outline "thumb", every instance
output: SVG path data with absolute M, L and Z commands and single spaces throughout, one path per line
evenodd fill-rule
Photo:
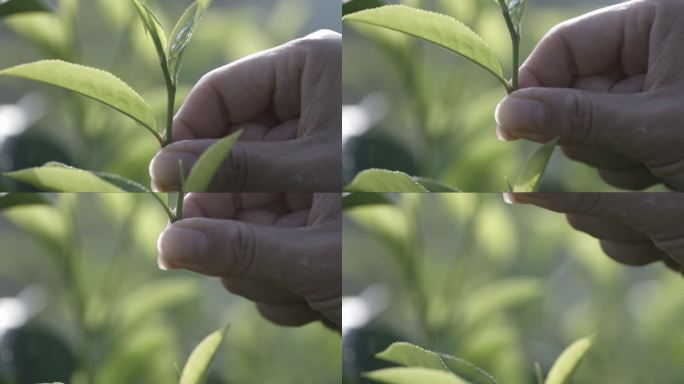
M 179 221 L 171 225 L 161 234 L 158 244 L 160 264 L 168 268 L 182 268 L 191 270 L 205 275 L 267 283 L 309 299 L 322 300 L 326 298 L 339 296 L 338 292 L 341 288 L 341 258 L 339 254 L 341 248 L 338 230 L 332 230 L 325 225 L 310 227 L 287 228 L 263 226 L 237 221 L 200 218 L 192 218 Z
M 619 153 L 626 153 L 632 155 L 643 134 L 639 134 L 643 129 L 643 96 L 632 94 L 612 94 L 560 88 L 528 88 L 511 93 L 498 105 L 496 111 L 497 131 L 501 140 L 510 140 L 521 138 L 539 142 L 547 142 L 559 136 L 561 145 L 577 145 L 593 147 L 603 147 Z

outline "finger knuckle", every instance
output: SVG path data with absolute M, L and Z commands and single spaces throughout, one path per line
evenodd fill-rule
M 234 146 L 232 150 L 227 157 L 224 163 L 224 168 L 226 185 L 226 189 L 230 191 L 242 191 L 247 190 L 249 177 L 249 165 L 246 159 L 247 155 L 244 146 L 238 144 Z
M 233 272 L 236 276 L 250 276 L 254 268 L 258 261 L 256 259 L 258 254 L 257 249 L 256 235 L 252 227 L 241 223 L 239 223 L 235 228 L 234 238 L 231 244 L 232 261 L 229 270 Z
M 571 92 L 565 101 L 564 110 L 567 111 L 567 122 L 565 135 L 570 143 L 585 143 L 591 140 L 594 127 L 594 119 L 595 113 L 594 108 L 594 104 L 588 95 L 582 92 Z

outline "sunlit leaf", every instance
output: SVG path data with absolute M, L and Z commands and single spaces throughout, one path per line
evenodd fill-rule
M 357 12 L 368 9 L 380 7 L 385 5 L 384 1 L 380 0 L 349 0 L 342 4 L 342 17 L 352 13 Z
M 41 0 L 0 0 L 0 17 L 3 17 L 11 15 L 20 13 L 39 12 L 49 12 L 50 8 Z
M 167 51 L 166 53 L 167 39 L 166 34 L 162 25 L 150 8 L 146 0 L 131 0 L 135 7 L 146 31 L 152 40 L 161 64 L 166 66 L 167 58 Z
M 0 193 L 0 210 L 6 209 L 19 206 L 32 205 L 45 205 L 51 203 L 49 199 L 45 195 L 38 193 Z
M 450 373 L 439 370 L 423 368 L 403 368 L 391 368 L 383 369 L 368 373 L 364 375 L 366 377 L 377 382 L 391 384 L 415 384 L 419 383 L 442 384 L 468 384 L 467 382 Z
M 212 333 L 199 343 L 190 356 L 186 364 L 183 369 L 179 383 L 182 384 L 201 384 L 205 383 L 209 372 L 210 366 L 224 339 L 229 327 L 228 325 Z
M 124 190 L 102 179 L 92 172 L 79 169 L 56 163 L 49 163 L 41 167 L 30 168 L 3 174 L 8 178 L 31 185 L 42 190 L 53 192 L 124 192 Z
M 409 193 L 414 192 L 418 193 L 423 192 L 428 192 L 428 190 L 414 180 L 408 175 L 402 172 L 376 169 L 371 169 L 360 172 L 354 179 L 344 190 L 348 192 L 400 192 Z
M 343 210 L 346 210 L 358 207 L 369 205 L 376 205 L 393 204 L 392 200 L 389 199 L 386 195 L 377 193 L 350 193 L 344 196 L 343 195 L 342 204 Z
M 206 192 L 209 188 L 212 180 L 223 162 L 226 158 L 241 135 L 242 131 L 237 132 L 218 141 L 208 148 L 200 157 L 194 165 L 186 181 L 186 192 Z
M 196 0 L 187 8 L 175 26 L 171 34 L 166 51 L 168 58 L 169 71 L 174 84 L 178 83 L 178 77 L 184 53 L 189 44 L 196 29 L 203 15 L 210 4 L 212 0 Z
M 459 192 L 459 190 L 439 181 L 427 178 L 421 177 L 414 177 L 413 179 L 425 188 L 430 192 L 440 193 L 453 192 Z
M 586 337 L 576 341 L 565 350 L 563 352 L 558 358 L 550 370 L 546 380 L 544 384 L 562 384 L 567 383 L 570 378 L 577 368 L 586 354 L 593 344 L 593 337 Z
M 156 129 L 156 119 L 150 107 L 141 96 L 120 79 L 108 72 L 93 68 L 57 60 L 46 60 L 17 66 L 0 71 L 0 76 L 18 77 L 41 82 L 52 85 L 75 92 L 98 101 L 130 117 L 141 124 L 151 132 L 159 139 Z
M 446 15 L 400 5 L 391 5 L 362 11 L 350 14 L 344 17 L 344 21 L 363 23 L 404 33 L 435 44 L 460 55 L 477 64 L 492 74 L 508 89 L 509 85 L 505 77 L 501 63 L 498 57 L 490 47 L 474 32 L 462 23 L 454 18 Z
M 541 146 L 526 162 L 520 172 L 513 187 L 513 192 L 538 192 L 541 186 L 541 182 L 546 168 L 557 145 L 559 139 L 555 139 Z

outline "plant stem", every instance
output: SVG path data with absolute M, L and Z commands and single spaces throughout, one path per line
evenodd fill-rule
M 510 11 L 505 1 L 506 0 L 498 0 L 509 31 L 512 43 L 512 75 L 511 86 L 509 90 L 509 94 L 519 88 L 519 72 L 520 50 L 520 35 L 515 26 L 511 17 Z
M 173 222 L 180 220 L 183 218 L 183 205 L 184 197 L 185 193 L 183 191 L 179 191 L 177 195 L 176 207 L 175 211 L 175 215 Z
M 165 140 L 165 146 L 173 142 L 173 134 L 172 129 L 174 112 L 175 106 L 176 86 L 167 82 L 167 122 Z
M 161 206 L 162 206 L 170 221 L 173 222 L 175 221 L 175 217 L 174 214 L 169 207 L 156 193 L 152 192 L 150 192 L 150 193 Z

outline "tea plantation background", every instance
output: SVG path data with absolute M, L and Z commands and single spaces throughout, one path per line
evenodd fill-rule
M 361 373 L 388 366 L 372 356 L 396 341 L 407 341 L 431 350 L 463 358 L 491 373 L 502 384 L 536 383 L 534 365 L 537 361 L 545 373 L 561 352 L 575 340 L 595 334 L 594 345 L 580 365 L 571 383 L 595 384 L 608 383 L 647 383 L 670 384 L 684 382 L 684 332 L 680 329 L 684 319 L 684 278 L 660 263 L 643 267 L 629 267 L 618 264 L 604 255 L 597 240 L 571 229 L 563 216 L 531 206 L 511 206 L 504 203 L 501 194 L 404 194 L 390 196 L 397 204 L 360 207 L 347 210 L 343 227 L 344 369 L 346 383 L 366 383 L 359 378 Z

